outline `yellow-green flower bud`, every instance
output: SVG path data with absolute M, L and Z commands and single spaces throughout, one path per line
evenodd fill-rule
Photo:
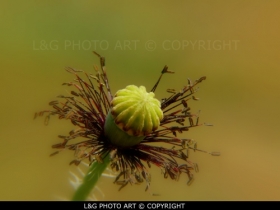
M 143 86 L 138 87 L 134 85 L 130 85 L 123 89 L 119 90 L 116 94 L 114 98 L 111 102 L 111 110 L 106 119 L 105 126 L 105 134 L 114 145 L 123 147 L 132 146 L 138 144 L 147 135 L 151 133 L 158 128 L 163 117 L 163 113 L 160 106 L 161 106 L 160 101 L 154 98 L 155 94 L 152 92 L 148 93 L 145 87 Z

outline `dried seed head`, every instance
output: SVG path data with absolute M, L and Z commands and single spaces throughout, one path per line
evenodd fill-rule
M 138 87 L 134 85 L 130 85 L 123 89 L 119 90 L 116 94 L 114 98 L 111 103 L 112 108 L 111 113 L 117 126 L 128 134 L 132 136 L 144 136 L 149 134 L 156 130 L 160 124 L 160 122 L 163 118 L 163 113 L 160 106 L 161 106 L 160 101 L 154 98 L 155 94 L 152 92 L 148 93 L 145 87 L 143 86 Z

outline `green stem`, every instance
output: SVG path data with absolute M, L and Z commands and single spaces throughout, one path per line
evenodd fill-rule
M 89 194 L 95 186 L 103 172 L 106 169 L 110 162 L 110 158 L 108 154 L 103 160 L 103 162 L 102 163 L 94 162 L 90 167 L 88 172 L 85 176 L 83 180 L 83 182 L 76 191 L 72 199 L 74 201 L 82 201 L 86 200 L 89 195 Z

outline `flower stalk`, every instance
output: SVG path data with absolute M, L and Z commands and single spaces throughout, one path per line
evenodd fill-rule
M 91 192 L 94 188 L 105 169 L 107 168 L 110 162 L 110 158 L 108 155 L 102 159 L 102 163 L 96 162 L 95 162 L 90 166 L 88 171 L 84 178 L 82 183 L 75 192 L 73 197 L 72 200 L 75 201 L 82 201 L 86 200 Z

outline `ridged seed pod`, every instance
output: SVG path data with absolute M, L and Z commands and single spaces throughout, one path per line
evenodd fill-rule
M 158 128 L 163 117 L 163 113 L 160 106 L 161 106 L 160 102 L 155 98 L 155 94 L 152 92 L 148 93 L 145 87 L 143 86 L 138 87 L 134 85 L 130 85 L 123 89 L 119 90 L 116 94 L 114 98 L 111 103 L 111 111 L 106 120 L 105 127 L 105 133 L 109 138 L 112 143 L 118 146 L 132 146 L 138 143 L 147 135 L 151 133 Z M 118 139 L 118 136 L 114 135 L 110 136 L 111 131 L 110 129 L 110 133 L 106 133 L 106 128 L 109 124 L 109 121 L 114 121 L 115 126 L 122 132 L 124 132 L 127 138 L 121 136 L 119 137 L 123 139 Z M 112 129 L 113 125 L 109 128 Z

